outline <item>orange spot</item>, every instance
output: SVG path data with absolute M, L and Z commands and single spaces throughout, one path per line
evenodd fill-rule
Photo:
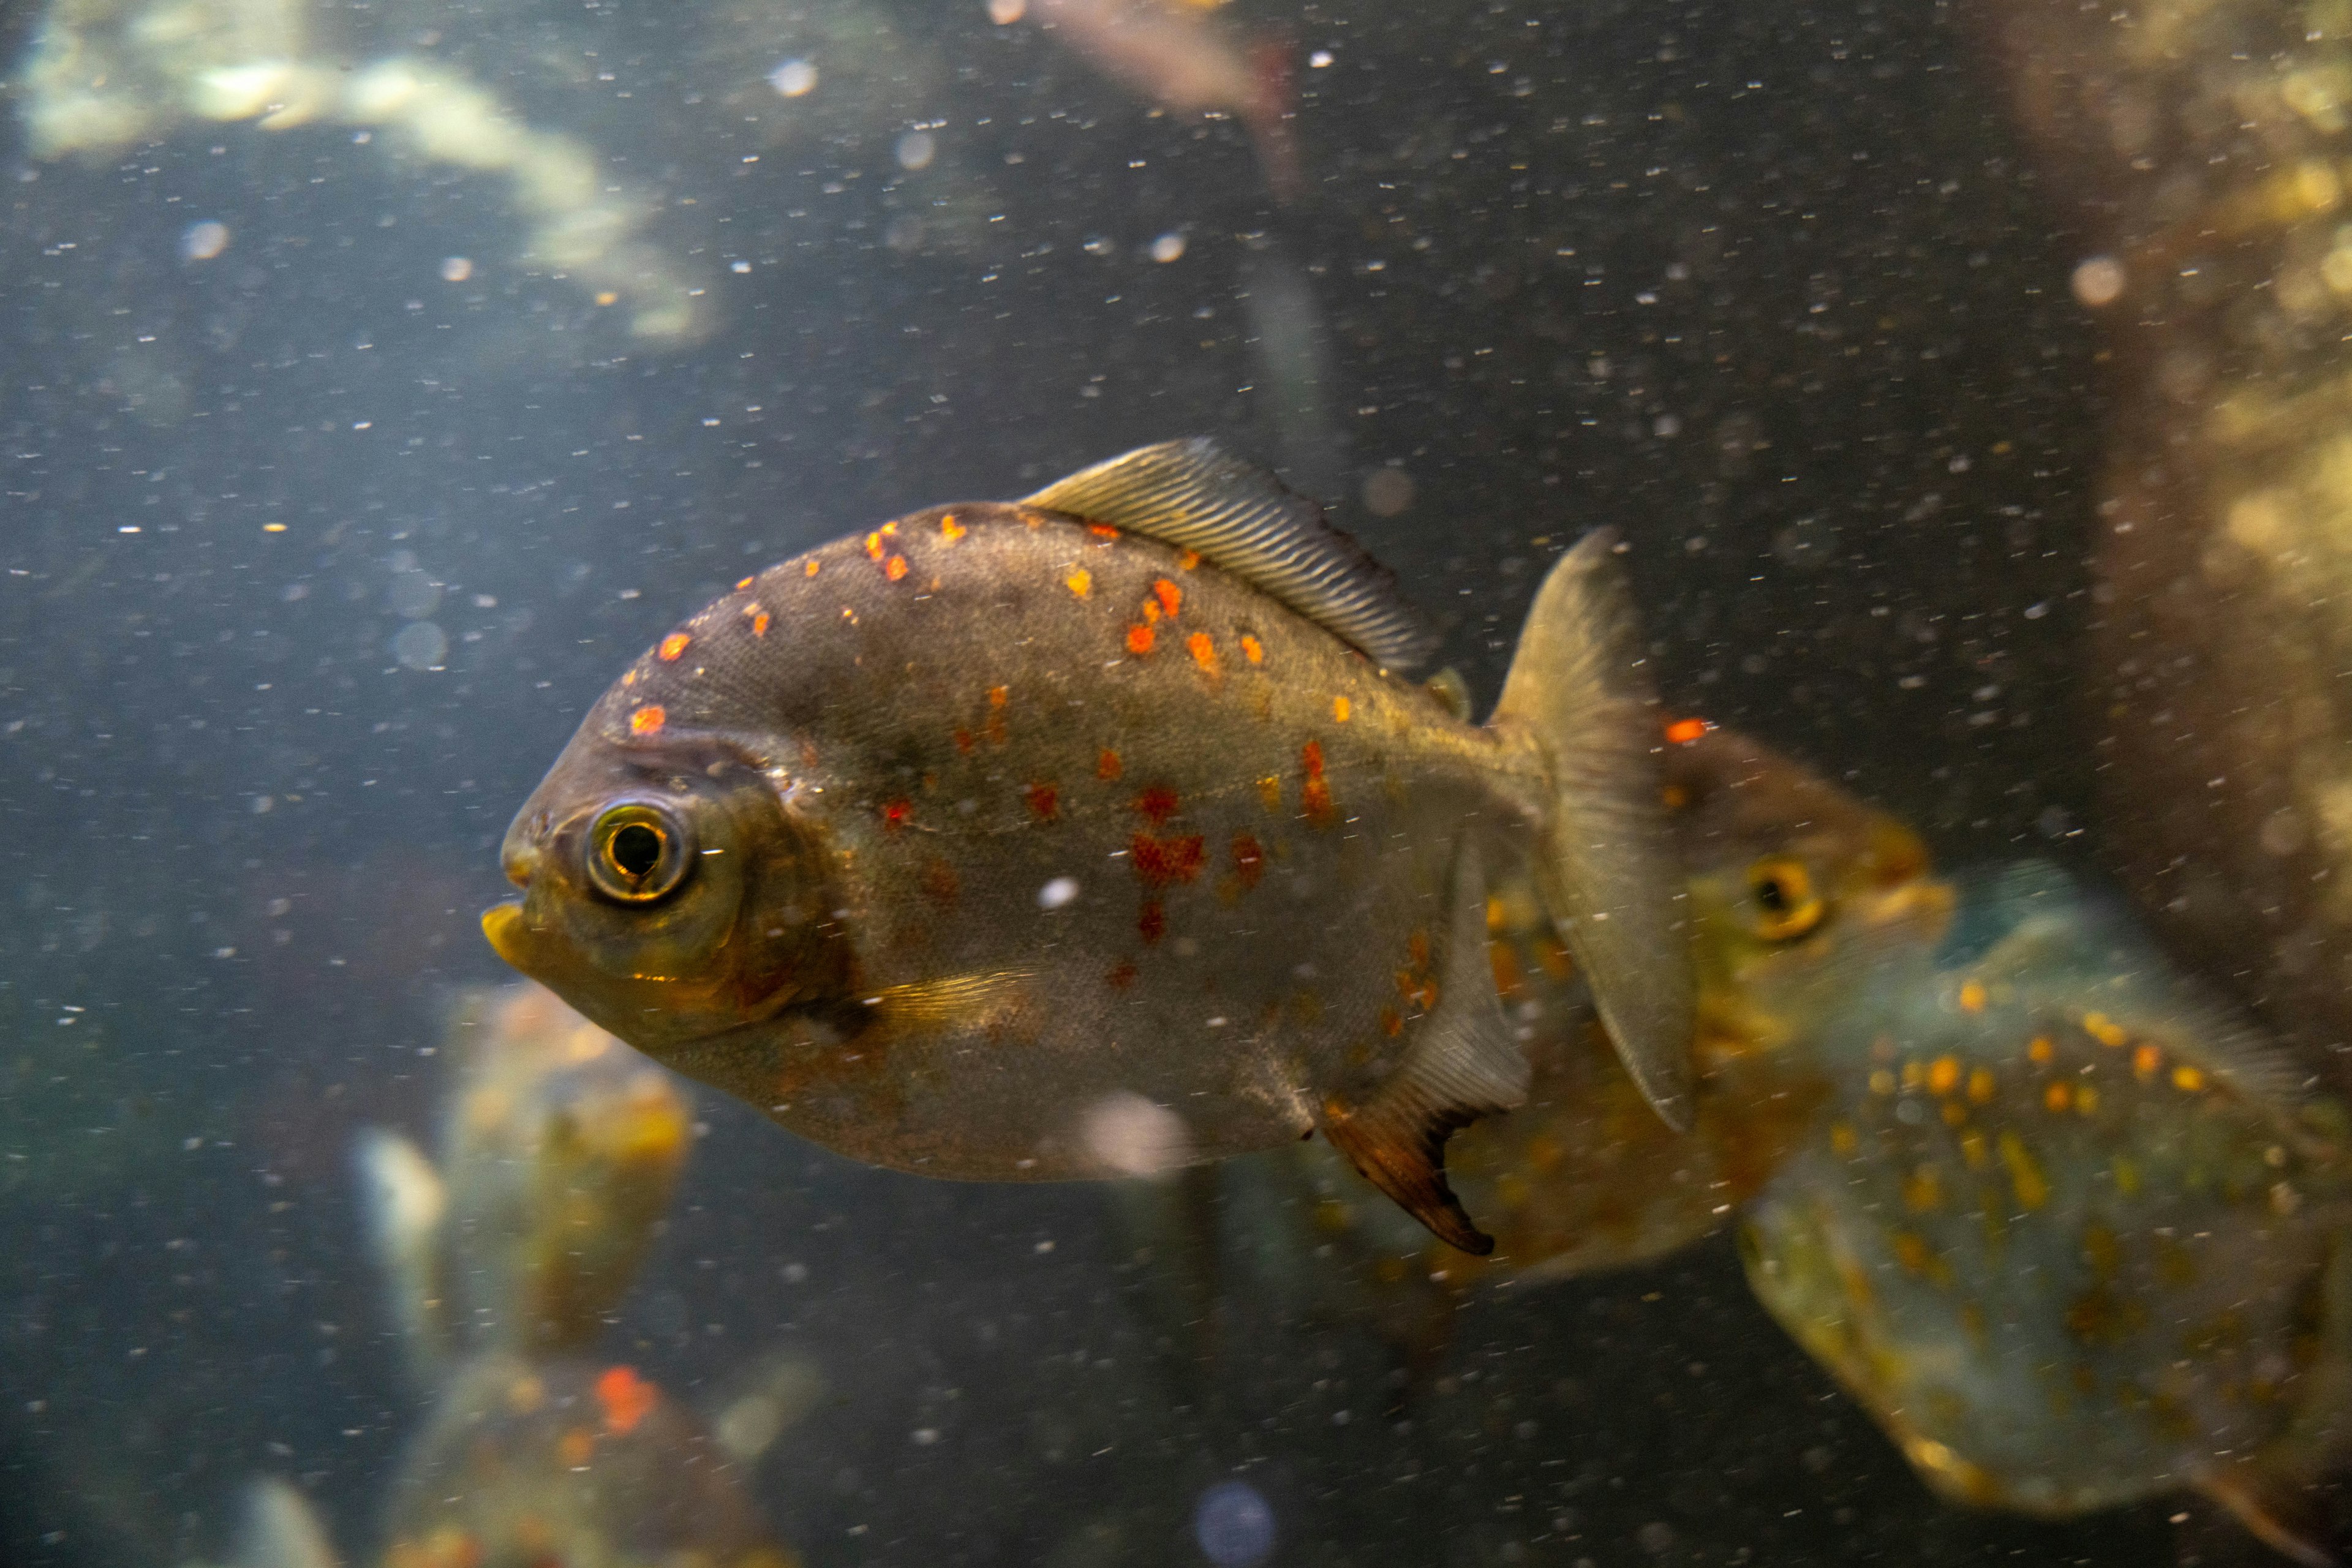
M 737 591 L 748 591 L 753 584 L 756 580 L 754 576 L 746 576 L 736 584 Z
M 1133 800 L 1133 809 L 1143 815 L 1155 827 L 1163 825 L 1179 808 L 1179 797 L 1173 790 L 1162 785 L 1155 785 L 1146 789 Z
M 1189 549 L 1185 549 L 1181 552 L 1179 561 L 1180 570 L 1189 572 L 1197 568 L 1202 558 L 1198 552 Z
M 992 709 L 1001 710 L 1007 706 L 1009 700 L 1009 688 L 1001 685 L 988 689 L 987 700 Z
M 1025 798 L 1030 812 L 1041 821 L 1051 821 L 1056 817 L 1058 810 L 1058 792 L 1054 785 L 1047 784 L 1030 784 L 1025 790 Z
M 886 827 L 895 831 L 902 827 L 909 821 L 912 812 L 911 801 L 900 796 L 885 803 L 880 810 Z
M 753 616 L 751 628 L 755 637 L 764 637 L 771 625 L 771 616 L 764 609 L 761 609 Z
M 635 685 L 638 678 L 638 671 L 633 668 L 624 673 L 621 683 L 625 688 Z
M 594 1437 L 585 1427 L 572 1427 L 563 1433 L 558 1443 L 558 1455 L 562 1463 L 571 1469 L 584 1469 L 593 1458 Z
M 1120 531 L 1115 527 L 1099 523 L 1089 523 L 1087 527 L 1090 533 L 1102 539 L 1116 539 Z
M 1207 633 L 1196 632 L 1188 637 L 1186 644 L 1188 650 L 1198 666 L 1205 672 L 1213 675 L 1218 673 L 1218 659 L 1213 640 Z
M 2030 1043 L 2028 1052 L 2030 1058 L 2039 1064 L 2046 1064 L 2052 1060 L 2054 1054 L 2054 1047 L 2047 1036 L 2037 1036 Z
M 1961 1066 L 1956 1058 L 1947 1055 L 1935 1059 L 1928 1069 L 1927 1083 L 1931 1091 L 1940 1096 L 1950 1093 L 1958 1085 L 1961 1076 Z
M 674 632 L 664 638 L 658 647 L 658 657 L 665 662 L 674 661 L 681 656 L 690 644 L 690 638 L 687 633 Z
M 942 518 L 940 527 L 941 535 L 947 543 L 952 544 L 966 536 L 968 530 L 958 522 L 951 512 Z
M 2142 1078 L 2150 1078 L 2160 1068 L 2163 1055 L 2158 1047 L 2152 1044 L 2143 1044 L 2134 1051 L 2133 1063 L 2136 1073 Z
M 1139 657 L 1147 656 L 1152 652 L 1156 636 L 1150 626 L 1138 625 L 1128 627 L 1125 639 L 1126 647 L 1129 653 Z
M 2053 1112 L 2063 1111 L 2070 1107 L 2073 1098 L 2072 1086 L 2067 1080 L 2060 1079 L 2046 1086 L 2044 1093 L 2045 1109 Z
M 1997 1080 L 1990 1069 L 1980 1067 L 1972 1070 L 1969 1078 L 1968 1094 L 1970 1100 L 1978 1105 L 1991 1102 L 1997 1091 Z
M 2202 1090 L 2207 1083 L 2204 1074 L 2195 1067 L 2184 1064 L 2175 1068 L 2171 1078 L 2176 1088 L 2185 1092 L 2194 1093 Z
M 1254 636 L 1244 634 L 1240 640 L 1241 647 L 1247 661 L 1253 665 L 1262 664 L 1264 659 L 1264 647 Z
M 1264 849 L 1254 836 L 1246 832 L 1235 833 L 1232 840 L 1231 852 L 1236 873 L 1244 889 L 1253 888 L 1262 879 L 1265 858 Z
M 969 730 L 959 728 L 953 731 L 953 742 L 961 753 L 968 754 L 972 751 L 974 744 L 974 738 Z
M 1344 696 L 1334 697 L 1332 707 L 1335 722 L 1345 723 L 1349 721 L 1351 714 L 1350 700 Z
M 1281 783 L 1277 775 L 1266 775 L 1257 780 L 1257 786 L 1263 806 L 1268 813 L 1278 813 L 1281 807 Z
M 1142 905 L 1138 921 L 1138 930 L 1141 940 L 1147 943 L 1155 943 L 1164 933 L 1166 926 L 1164 911 L 1159 900 L 1146 900 Z
M 646 705 L 634 711 L 630 720 L 630 729 L 634 734 L 649 735 L 660 732 L 666 721 L 666 710 L 658 705 Z
M 908 563 L 902 555 L 891 554 L 885 564 L 886 578 L 894 583 L 902 580 L 907 574 L 908 570 Z
M 633 1431 L 659 1401 L 656 1386 L 640 1377 L 631 1365 L 614 1364 L 600 1375 L 594 1385 L 594 1394 L 603 1411 L 605 1429 L 610 1435 L 622 1436 Z
M 1161 578 L 1154 581 L 1151 589 L 1152 594 L 1161 610 L 1171 618 L 1179 614 L 1182 598 L 1182 590 L 1170 579 Z
M 1138 972 L 1133 963 L 1122 963 L 1110 971 L 1107 978 L 1108 984 L 1115 989 L 1124 989 L 1132 984 L 1137 977 Z
M 804 565 L 804 576 L 812 578 L 818 574 L 821 569 L 821 563 L 817 559 L 812 558 L 807 561 Z
M 1698 718 L 1687 718 L 1668 723 L 1665 728 L 1665 738 L 1670 743 L 1687 744 L 1704 737 L 1708 728 L 1706 721 Z
M 1138 877 L 1149 886 L 1164 886 L 1176 882 L 1191 882 L 1196 879 L 1205 864 L 1204 839 L 1200 836 L 1162 838 L 1141 833 L 1130 837 L 1130 858 Z
M 1148 626 L 1155 624 L 1164 616 L 1157 600 L 1147 599 L 1142 603 L 1141 613 L 1143 623 Z
M 2128 1037 L 2126 1031 L 2103 1014 L 2095 1011 L 2087 1013 L 2082 1018 L 2083 1027 L 2105 1047 L 2119 1047 L 2126 1044 Z
M 1970 980 L 1963 984 L 1958 998 L 1962 1011 L 1972 1014 L 1980 1013 L 1987 1004 L 1987 990 L 1980 982 Z
M 1327 825 L 1333 815 L 1334 809 L 1331 795 L 1325 779 L 1325 765 L 1322 749 L 1318 742 L 1309 740 L 1302 749 L 1302 769 L 1304 776 L 1301 792 L 1301 804 L 1308 818 L 1318 826 Z
M 1403 1021 L 1400 1014 L 1393 1008 L 1383 1006 L 1380 1014 L 1380 1023 L 1383 1033 L 1392 1037 L 1401 1034 Z
M 1105 749 L 1098 752 L 1096 774 L 1098 779 L 1106 782 L 1118 780 L 1123 773 L 1123 765 L 1120 758 L 1115 751 Z
M 1091 574 L 1084 568 L 1077 568 L 1069 573 L 1065 579 L 1066 587 L 1076 597 L 1083 600 L 1089 596 L 1091 588 Z
M 1431 945 L 1425 931 L 1417 929 L 1410 933 L 1408 941 L 1408 951 L 1411 963 L 1417 968 L 1426 968 L 1431 953 Z
M 895 537 L 898 531 L 898 523 L 894 521 L 883 524 L 878 531 L 880 535 L 886 538 Z
M 886 553 L 882 534 L 878 531 L 868 533 L 865 542 L 866 552 L 871 559 L 880 563 Z

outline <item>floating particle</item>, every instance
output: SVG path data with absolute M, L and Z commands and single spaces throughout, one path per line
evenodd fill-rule
M 918 171 L 929 167 L 935 156 L 937 148 L 936 139 L 928 132 L 911 131 L 901 135 L 895 144 L 895 155 L 902 167 L 911 171 Z
M 1179 232 L 1170 231 L 1152 240 L 1148 252 L 1154 262 L 1171 263 L 1182 258 L 1186 248 L 1186 238 Z
M 1381 467 L 1367 476 L 1360 488 L 1365 507 L 1376 516 L 1388 517 L 1399 515 L 1410 508 L 1415 497 L 1416 484 L 1402 468 Z
M 444 259 L 439 266 L 439 275 L 446 281 L 454 283 L 466 281 L 473 275 L 474 266 L 470 258 L 460 256 L 453 256 Z
M 1220 1568 L 1252 1568 L 1270 1557 L 1275 1544 L 1275 1521 L 1272 1509 L 1259 1491 L 1243 1480 L 1225 1480 L 1211 1486 L 1200 1496 L 1193 1516 L 1194 1537 L 1203 1553 Z
M 2086 308 L 2098 309 L 2112 303 L 2120 296 L 2126 279 L 2121 262 L 2110 256 L 2098 255 L 2087 258 L 2077 265 L 2071 277 L 2071 288 L 2077 300 Z
M 425 671 L 441 666 L 447 653 L 448 640 L 445 632 L 434 621 L 419 620 L 404 626 L 392 641 L 392 652 L 400 665 L 413 670 Z
M 748 274 L 753 269 L 751 261 L 741 259 L 738 259 L 730 263 L 730 271 L 736 274 Z M 716 421 L 706 421 L 706 423 L 716 423 Z
M 1080 893 L 1080 884 L 1074 879 L 1067 877 L 1057 877 L 1045 883 L 1039 889 L 1037 900 L 1040 908 L 1049 911 L 1064 908 L 1075 900 Z
M 803 59 L 794 58 L 783 61 L 769 73 L 767 80 L 779 95 L 788 98 L 801 97 L 812 91 L 817 83 L 818 74 L 814 64 Z
M 1334 62 L 1334 57 L 1331 51 L 1325 49 L 1318 49 L 1309 56 L 1308 62 L 1311 68 L 1320 69 L 1329 68 Z
M 226 225 L 217 221 L 206 220 L 191 225 L 181 237 L 180 248 L 184 258 L 193 261 L 212 259 L 222 254 L 229 243 L 230 232 Z
M 1019 21 L 1026 13 L 1026 0 L 988 0 L 987 12 L 992 22 L 1002 26 Z

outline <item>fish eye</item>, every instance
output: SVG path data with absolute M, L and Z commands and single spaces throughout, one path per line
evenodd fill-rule
M 666 807 L 644 803 L 632 803 L 610 807 L 596 818 L 589 836 L 586 858 L 590 879 L 600 892 L 624 903 L 646 903 L 664 898 L 683 883 L 693 863 L 691 837 L 685 823 Z
M 1756 862 L 1749 870 L 1748 886 L 1759 911 L 1755 926 L 1757 934 L 1767 941 L 1782 942 L 1798 939 L 1817 927 L 1826 910 L 1803 862 L 1790 857 L 1772 857 Z

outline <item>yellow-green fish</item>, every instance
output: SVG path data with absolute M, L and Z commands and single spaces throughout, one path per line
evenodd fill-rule
M 1656 770 L 1656 722 L 1627 594 L 1603 533 L 1564 554 L 1538 594 L 1497 709 L 1483 727 L 1398 675 L 1432 640 L 1387 575 L 1305 500 L 1202 440 L 1147 447 L 1013 502 L 936 507 L 829 544 L 756 575 L 664 637 L 598 702 L 507 835 L 503 864 L 526 896 L 484 917 L 498 952 L 623 1038 L 853 1158 L 944 1177 L 1049 1180 L 1150 1172 L 1289 1142 L 1319 1130 L 1380 1187 L 1455 1247 L 1487 1246 L 1444 1183 L 1444 1141 L 1453 1130 L 1524 1098 L 1528 1068 L 1499 1008 L 1483 941 L 1488 876 L 1527 874 L 1582 969 L 1625 1066 L 1667 1121 L 1686 1120 L 1691 983 Z

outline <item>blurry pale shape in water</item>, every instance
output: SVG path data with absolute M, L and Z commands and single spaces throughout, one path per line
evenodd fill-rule
M 752 1386 L 726 1404 L 714 1426 L 714 1435 L 731 1458 L 740 1464 L 756 1460 L 785 1432 L 815 1409 L 827 1392 L 824 1376 L 814 1363 L 801 1359 L 779 1357 L 763 1365 L 752 1379 Z
M 1390 517 L 1401 514 L 1412 506 L 1416 493 L 1416 484 L 1402 468 L 1381 467 L 1367 476 L 1361 486 L 1361 496 L 1366 509 L 1376 516 Z
M 1164 234 L 1152 240 L 1148 252 L 1155 262 L 1169 263 L 1181 259 L 1186 249 L 1186 239 L 1181 233 L 1171 231 Z
M 430 616 L 437 607 L 443 589 L 424 572 L 411 568 L 395 572 L 387 591 L 387 598 L 391 608 L 405 619 L 417 620 Z
M 1209 1487 L 1200 1497 L 1193 1516 L 1193 1535 L 1203 1554 L 1219 1568 L 1254 1568 L 1272 1555 L 1276 1534 L 1273 1510 L 1262 1494 L 1245 1481 L 1225 1480 Z
M 225 224 L 211 219 L 191 225 L 183 234 L 180 247 L 184 258 L 194 261 L 213 259 L 221 255 L 229 245 L 230 232 Z
M 401 665 L 413 670 L 425 671 L 441 667 L 447 652 L 448 640 L 445 632 L 435 622 L 419 620 L 404 626 L 392 641 L 393 653 Z
M 1041 886 L 1037 899 L 1040 908 L 1046 910 L 1055 910 L 1066 906 L 1079 897 L 1080 886 L 1075 879 L 1058 876 Z
M 440 265 L 439 275 L 446 281 L 455 283 L 467 280 L 472 275 L 474 268 L 470 258 L 460 256 L 454 256 L 445 259 Z
M 1021 20 L 1027 11 L 1026 0 L 988 0 L 987 10 L 992 22 L 1000 26 L 1008 26 Z
M 935 157 L 937 147 L 936 140 L 930 133 L 920 131 L 911 131 L 898 137 L 895 149 L 897 160 L 902 167 L 911 171 L 919 171 L 929 167 Z
M 782 62 L 770 73 L 767 79 L 779 95 L 789 98 L 804 96 L 814 89 L 819 78 L 814 64 L 803 59 L 794 58 Z
M 2087 308 L 2097 309 L 2112 303 L 2120 296 L 2126 279 L 2121 263 L 2110 255 L 2095 255 L 2077 264 L 2071 277 L 2071 287 L 2076 300 Z
M 1090 1106 L 1084 1115 L 1082 1136 L 1087 1146 L 1105 1166 L 1127 1175 L 1157 1176 L 1192 1163 L 1192 1143 L 1180 1116 L 1138 1094 L 1121 1092 L 1108 1096 Z

